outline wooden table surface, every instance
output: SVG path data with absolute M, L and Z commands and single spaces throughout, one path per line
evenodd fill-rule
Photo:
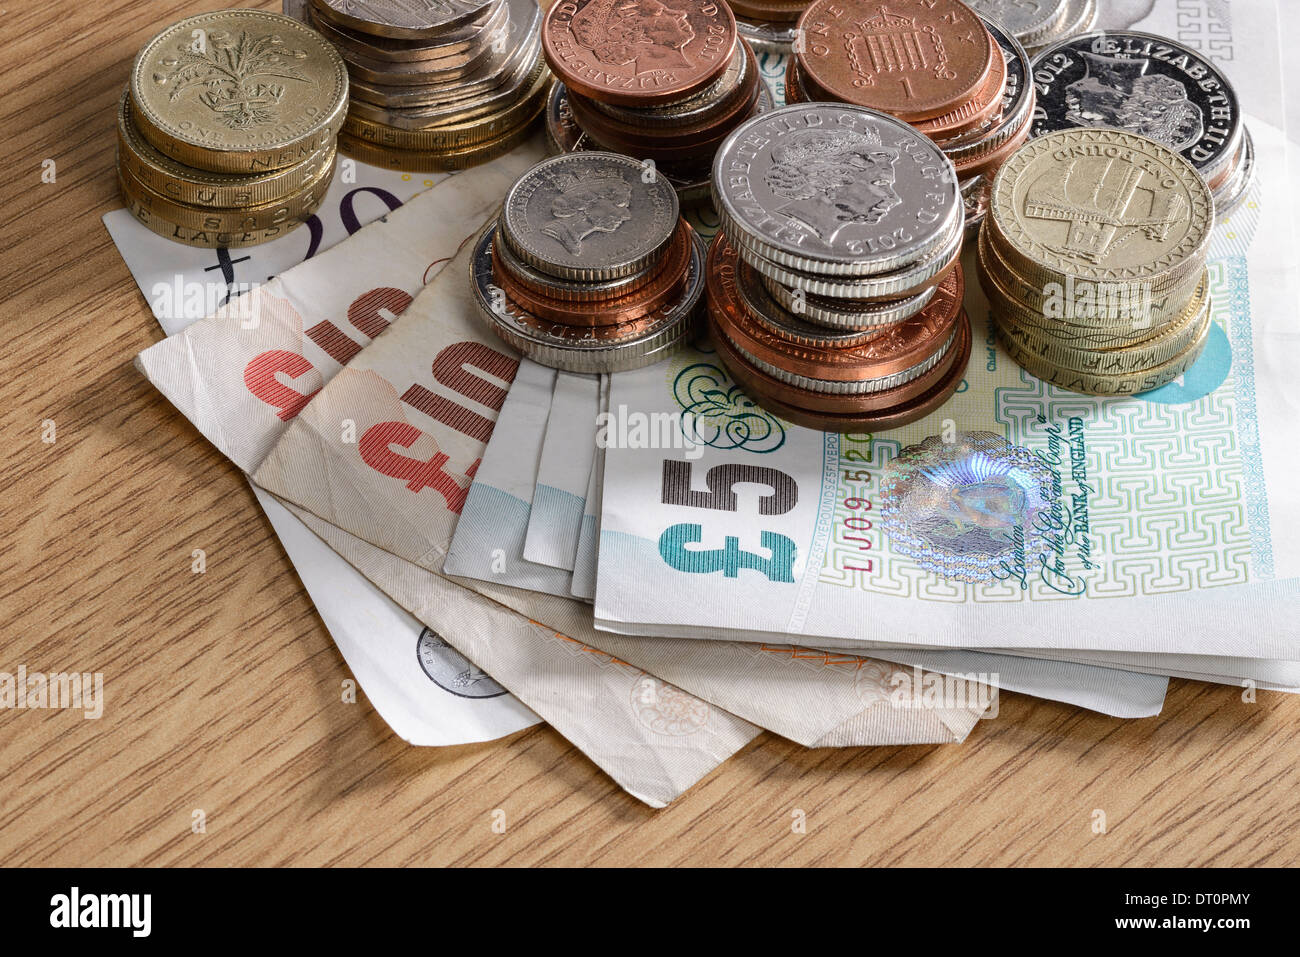
M 667 809 L 654 812 L 625 794 L 554 731 L 542 725 L 492 743 L 439 749 L 413 748 L 397 738 L 367 704 L 344 705 L 337 690 L 348 671 L 240 473 L 131 367 L 132 357 L 162 335 L 99 218 L 119 202 L 113 169 L 114 107 L 135 52 L 159 27 L 219 3 L 65 2 L 11 6 L 1 19 L 0 118 L 8 162 L 0 187 L 1 418 L 4 454 L 0 470 L 0 671 L 103 671 L 109 700 L 102 720 L 87 721 L 77 712 L 0 710 L 0 864 L 237 864 L 1296 864 L 1300 853 L 1300 699 L 1267 693 L 1246 704 L 1239 689 L 1173 680 L 1162 716 L 1128 722 L 1007 693 L 997 720 L 980 722 L 963 746 L 807 750 L 765 733 Z M 218 558 L 202 576 L 189 572 L 195 546 Z M 793 808 L 807 812 L 807 833 L 791 832 Z M 507 832 L 493 833 L 491 811 L 507 810 Z M 40 180 L 46 158 L 56 161 L 56 183 Z M 195 808 L 206 813 L 205 834 L 190 829 Z M 1106 812 L 1107 833 L 1092 832 L 1096 809 Z M 42 442 L 44 421 L 55 421 L 56 441 Z

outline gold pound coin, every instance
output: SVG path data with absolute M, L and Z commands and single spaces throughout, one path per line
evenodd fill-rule
M 541 71 L 534 79 L 532 85 L 501 110 L 459 123 L 449 124 L 422 130 L 403 130 L 372 121 L 350 113 L 342 130 L 353 138 L 389 148 L 420 150 L 456 149 L 469 147 L 503 137 L 539 111 L 549 89 L 550 77 L 548 71 Z
M 1183 316 L 1202 279 L 1202 273 L 1191 273 L 1187 280 L 1160 297 L 1155 297 L 1141 284 L 1108 284 L 1060 276 L 1044 286 L 1037 286 L 1016 273 L 1001 258 L 986 229 L 981 231 L 977 243 L 977 265 L 981 284 L 990 300 L 1019 323 L 1037 329 L 1041 337 L 1090 348 L 1107 348 L 1141 340 Z
M 307 187 L 325 167 L 333 163 L 335 151 L 333 145 L 300 164 L 263 174 L 247 175 L 213 173 L 181 164 L 157 150 L 142 137 L 133 121 L 129 90 L 120 97 L 118 112 L 118 161 L 136 181 L 176 202 L 195 206 L 225 208 L 249 207 L 278 201 Z
M 1013 360 L 1032 375 L 1065 390 L 1100 396 L 1126 396 L 1150 391 L 1172 382 L 1187 371 L 1200 356 L 1208 339 L 1211 318 L 1208 308 L 1190 346 L 1182 353 L 1160 365 L 1128 374 L 1114 375 L 1083 372 L 1056 366 L 1026 351 L 1014 342 L 1008 340 L 1002 330 L 998 330 L 999 339 Z
M 237 209 L 224 209 L 179 203 L 151 189 L 134 178 L 125 167 L 119 167 L 119 184 L 128 207 L 139 218 L 139 211 L 147 212 L 153 218 L 199 232 L 226 235 L 257 234 L 289 223 L 305 220 L 318 208 L 333 178 L 334 166 L 332 161 L 305 189 L 276 202 Z
M 339 135 L 339 148 L 347 154 L 370 164 L 390 169 L 409 172 L 446 172 L 465 169 L 491 160 L 506 153 L 523 142 L 533 133 L 543 102 L 517 127 L 498 138 L 466 147 L 441 150 L 424 150 L 400 149 L 383 146 L 343 133 Z
M 1157 295 L 1202 267 L 1214 221 L 1214 202 L 1208 186 L 1190 163 L 1169 148 L 1143 137 L 1111 129 L 1082 128 L 1059 131 L 1027 142 L 1001 167 L 994 182 L 988 219 L 994 241 L 1008 263 L 1030 282 L 1059 275 L 1104 282 L 1143 282 Z
M 159 33 L 139 52 L 133 67 L 130 86 L 134 116 L 143 137 L 161 152 L 184 164 L 213 172 L 258 173 L 303 163 L 332 144 L 346 112 L 349 79 L 341 56 L 321 35 L 287 16 L 255 10 L 228 10 L 188 17 Z
M 1203 273 L 1196 294 L 1183 313 L 1163 329 L 1153 333 L 1148 330 L 1146 337 L 1137 342 L 1110 348 L 1096 348 L 1066 344 L 1044 337 L 1031 327 L 1020 325 L 1003 313 L 994 312 L 994 321 L 1000 333 L 1025 351 L 1048 363 L 1067 369 L 1101 375 L 1121 376 L 1138 373 L 1164 364 L 1185 351 L 1199 335 L 1209 314 L 1211 302 L 1208 286 L 1208 276 Z

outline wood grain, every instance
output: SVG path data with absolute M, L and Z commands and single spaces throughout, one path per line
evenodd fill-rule
M 162 24 L 222 3 L 109 2 L 22 5 L 5 12 L 0 107 L 9 159 L 0 187 L 0 421 L 5 449 L 0 474 L 0 669 L 103 671 L 108 685 L 105 716 L 91 722 L 72 712 L 0 711 L 0 862 L 7 864 L 838 864 L 1296 864 L 1300 859 L 1300 700 L 1270 693 L 1244 704 L 1240 689 L 1174 681 L 1160 718 L 1127 722 L 1007 694 L 999 718 L 980 723 L 963 746 L 808 751 L 765 734 L 665 811 L 651 811 L 626 795 L 550 728 L 535 728 L 489 744 L 441 749 L 414 749 L 395 737 L 366 703 L 343 704 L 338 689 L 349 674 L 241 475 L 132 369 L 131 357 L 162 336 L 99 218 L 119 205 L 113 173 L 114 107 L 134 53 Z M 208 552 L 206 575 L 189 571 L 193 548 Z M 791 833 L 793 809 L 807 812 L 807 834 Z M 41 162 L 57 163 L 57 183 L 41 183 Z M 1106 812 L 1107 834 L 1092 833 L 1093 809 Z M 193 810 L 207 814 L 206 834 L 190 831 Z M 496 807 L 508 814 L 505 834 L 490 829 Z M 41 442 L 42 421 L 56 422 L 56 442 Z

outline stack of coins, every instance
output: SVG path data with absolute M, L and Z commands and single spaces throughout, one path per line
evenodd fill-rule
M 808 5 L 809 0 L 731 0 L 730 6 L 735 16 L 739 35 L 750 43 L 756 51 L 789 54 L 794 41 L 796 22 Z
M 1034 137 L 1078 127 L 1109 127 L 1145 136 L 1172 148 L 1193 164 L 1212 190 L 1217 216 L 1222 221 L 1240 205 L 1253 179 L 1254 148 L 1231 83 L 1208 59 L 1176 41 L 1134 31 L 1097 32 L 1049 46 L 1033 60 L 1040 103 L 1033 124 Z
M 963 205 L 951 163 L 927 137 L 888 115 L 855 106 L 798 103 L 749 121 L 730 136 L 716 156 L 713 179 L 720 226 L 707 260 L 709 328 L 721 359 L 749 396 L 789 421 L 826 430 L 883 429 L 911 422 L 944 403 L 960 383 L 969 355 L 972 336 L 963 306 L 963 278 L 958 260 L 963 237 Z
M 540 11 L 536 0 L 440 0 L 436 3 L 412 3 L 405 0 L 313 0 L 300 6 L 305 21 L 334 44 L 346 63 L 351 80 L 351 101 L 339 140 L 342 151 L 368 162 L 395 170 L 428 172 L 454 170 L 484 162 L 508 151 L 528 137 L 543 108 L 550 78 L 540 55 Z
M 548 158 L 521 177 L 507 193 L 500 215 L 487 225 L 476 241 L 471 264 L 471 286 L 486 324 L 499 336 L 524 355 L 544 365 L 572 372 L 605 373 L 635 369 L 664 359 L 694 337 L 704 286 L 704 244 L 681 216 L 675 190 L 661 177 L 644 177 L 642 164 L 626 156 L 603 152 L 583 152 Z
M 986 186 L 997 169 L 1029 136 L 1035 102 L 1028 53 L 1010 30 L 982 18 L 958 0 L 937 0 L 905 16 L 864 0 L 816 0 L 798 22 L 806 37 L 788 62 L 786 77 L 787 102 L 842 101 L 881 110 L 908 122 L 935 141 L 953 163 L 962 182 L 971 229 L 978 224 L 987 201 Z
M 1158 388 L 1181 376 L 1198 358 L 1209 335 L 1211 300 L 1205 254 L 1214 222 L 1212 194 L 1201 176 L 1181 155 L 1147 138 L 1109 129 L 1076 129 L 1049 134 L 1032 140 L 1005 164 L 996 178 L 978 246 L 978 275 L 989 300 L 993 325 L 1012 358 L 1030 373 L 1063 389 L 1097 395 L 1130 395 Z
M 253 10 L 229 10 L 189 17 L 161 31 L 137 54 L 128 88 L 119 102 L 117 160 L 119 184 L 130 211 L 149 230 L 180 243 L 207 248 L 247 246 L 279 237 L 307 219 L 319 205 L 333 177 L 337 136 L 346 110 L 349 80 L 341 58 L 320 36 L 289 17 Z
M 653 0 L 565 0 L 552 5 L 542 24 L 542 50 L 558 81 L 547 116 L 551 142 L 560 150 L 581 148 L 575 132 L 593 149 L 620 153 L 650 164 L 676 187 L 684 207 L 709 201 L 708 172 L 717 147 L 738 124 L 773 105 L 752 49 L 737 36 L 735 20 L 728 5 L 707 0 L 674 0 L 675 7 Z
M 1099 0 L 967 0 L 968 4 L 978 13 L 1002 26 L 1030 51 L 1036 52 L 1044 47 L 1091 30 L 1099 16 Z

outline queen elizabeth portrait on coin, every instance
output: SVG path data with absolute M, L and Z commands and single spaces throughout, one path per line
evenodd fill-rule
M 620 175 L 601 176 L 588 180 L 562 173 L 556 180 L 561 189 L 551 203 L 550 212 L 552 220 L 541 227 L 540 232 L 556 240 L 572 255 L 581 256 L 583 239 L 597 232 L 611 233 L 630 219 L 631 187 Z
M 685 10 L 672 8 L 658 0 L 595 0 L 573 16 L 572 29 L 576 39 L 607 67 L 629 68 L 636 74 L 684 69 L 691 65 L 684 48 L 696 37 Z
M 1067 120 L 1076 126 L 1103 126 L 1121 129 L 1153 139 L 1180 152 L 1199 140 L 1203 132 L 1202 112 L 1188 97 L 1187 87 L 1173 76 L 1147 72 L 1151 61 L 1142 58 L 1125 59 L 1080 50 L 1079 56 L 1087 63 L 1087 74 L 1066 88 Z
M 777 195 L 790 200 L 775 211 L 803 224 L 829 245 L 843 226 L 851 224 L 874 225 L 902 201 L 895 189 L 895 164 L 899 155 L 898 150 L 884 146 L 878 133 L 869 127 L 861 129 L 811 129 L 792 134 L 772 150 L 772 165 L 765 174 L 766 185 Z

